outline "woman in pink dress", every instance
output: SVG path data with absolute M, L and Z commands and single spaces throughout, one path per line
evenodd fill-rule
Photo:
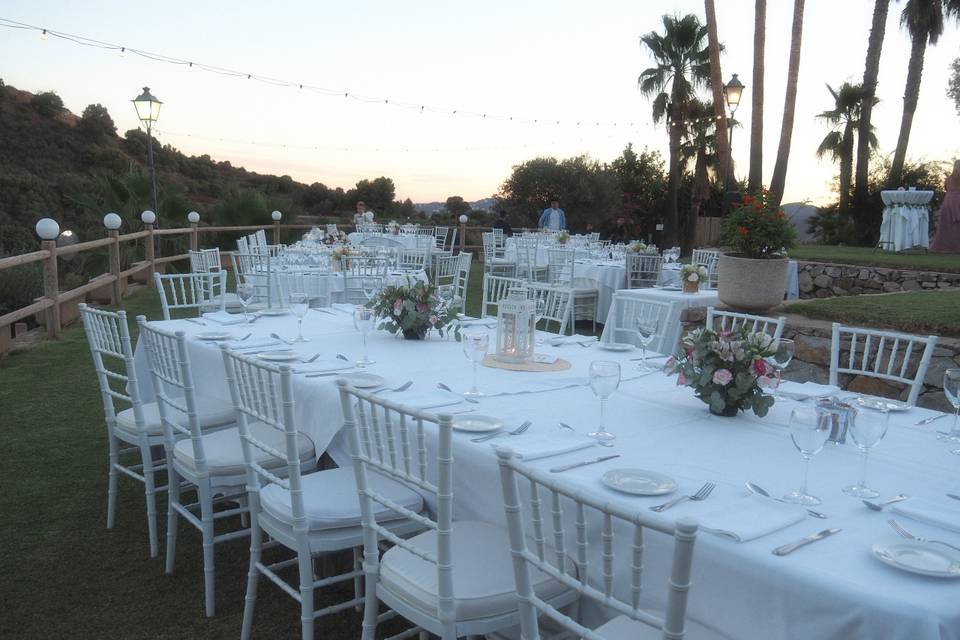
M 954 165 L 952 174 L 945 180 L 945 196 L 939 211 L 938 227 L 931 246 L 931 251 L 946 253 L 960 253 L 960 160 L 957 160 Z

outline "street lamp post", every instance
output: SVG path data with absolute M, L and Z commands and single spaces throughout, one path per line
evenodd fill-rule
M 157 198 L 156 178 L 152 144 L 152 126 L 158 119 L 160 108 L 163 103 L 151 94 L 149 87 L 143 87 L 142 94 L 132 101 L 140 121 L 146 129 L 147 137 L 147 141 L 148 161 L 151 173 L 152 187 L 152 197 L 153 211 L 158 211 Z
M 729 211 L 733 204 L 740 201 L 740 194 L 734 175 L 732 151 L 733 131 L 733 119 L 745 87 L 739 79 L 737 74 L 733 74 L 729 82 L 724 86 L 725 98 L 730 112 L 728 158 L 727 173 L 725 180 L 724 210 Z

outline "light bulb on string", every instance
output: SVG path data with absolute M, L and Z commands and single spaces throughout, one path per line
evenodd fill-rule
M 47 40 L 48 35 L 46 29 L 43 29 L 40 35 L 41 40 Z
M 192 62 L 188 62 L 188 64 L 187 68 L 188 72 L 192 72 L 193 70 L 193 66 L 194 66 Z
M 119 52 L 119 56 L 122 58 L 126 56 L 126 54 L 125 47 L 121 47 Z

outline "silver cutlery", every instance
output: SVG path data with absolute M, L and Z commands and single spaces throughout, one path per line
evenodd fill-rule
M 334 376 L 354 371 L 357 368 L 355 367 L 347 369 L 339 369 L 334 371 L 320 372 L 310 373 L 306 373 L 304 377 L 308 378 L 325 377 Z
M 441 382 L 437 384 L 438 388 L 458 395 L 462 395 L 454 391 L 448 386 Z M 478 400 L 465 396 L 463 398 L 466 402 L 474 404 L 478 404 L 479 402 Z
M 413 381 L 410 380 L 396 388 L 392 389 L 385 388 L 374 391 L 371 393 L 375 394 L 383 392 L 400 392 L 404 391 L 409 388 L 413 385 Z
M 253 335 L 252 332 L 251 332 L 242 337 L 237 340 L 237 342 L 241 342 L 246 340 L 252 336 Z
M 311 308 L 311 310 L 322 313 L 325 313 L 331 315 L 335 315 L 333 312 L 327 309 L 323 308 Z
M 476 411 L 475 407 L 470 409 L 460 410 L 461 411 L 446 412 L 452 415 L 457 415 L 464 414 Z
M 202 326 L 206 326 L 206 323 L 196 319 L 190 318 L 186 318 L 186 321 Z
M 257 315 L 253 315 L 253 317 L 247 321 L 247 324 L 252 324 L 262 317 L 263 316 Z
M 596 440 L 596 444 L 606 447 L 611 448 L 615 445 L 611 442 L 600 440 Z M 567 429 L 576 433 L 578 432 L 571 426 L 563 422 L 559 422 L 559 426 L 562 428 Z
M 865 499 L 861 501 L 870 509 L 876 511 L 880 511 L 887 505 L 905 500 L 909 498 L 909 496 L 905 494 L 900 494 L 884 501 L 874 502 Z
M 646 360 L 649 361 L 669 358 L 671 356 L 663 355 L 656 355 L 654 356 L 647 356 Z M 642 361 L 644 358 L 630 358 L 629 361 Z
M 270 338 L 271 337 L 287 344 L 292 346 L 293 342 L 282 337 L 278 334 L 274 332 L 270 334 Z
M 321 354 L 319 353 L 318 353 L 308 359 L 303 360 L 304 363 L 311 363 L 315 361 L 319 358 Z
M 960 547 L 943 541 L 919 537 L 911 533 L 905 529 L 894 519 L 889 519 L 888 522 L 897 534 L 906 539 L 908 539 L 923 543 L 941 544 L 955 550 L 960 551 Z
M 603 456 L 587 460 L 568 464 L 550 468 L 549 471 L 552 473 L 557 473 L 589 465 L 600 463 L 620 457 L 620 454 L 615 454 L 611 455 Z
M 336 357 L 338 359 L 349 362 L 350 361 L 345 355 L 341 354 L 337 354 Z
M 804 546 L 831 536 L 843 530 L 839 528 L 831 528 L 803 538 L 797 541 L 783 545 L 772 550 L 773 555 L 784 556 Z
M 478 443 L 486 442 L 487 441 L 500 436 L 512 436 L 519 435 L 527 431 L 532 424 L 532 421 L 525 421 L 517 428 L 511 431 L 498 430 L 490 434 L 471 439 L 471 442 Z
M 770 495 L 766 490 L 752 482 L 745 482 L 746 486 L 752 493 L 766 497 L 785 504 L 792 504 L 781 498 L 778 498 Z M 827 518 L 826 514 L 807 508 L 806 510 L 808 514 L 816 518 L 825 519 Z
M 687 500 L 694 501 L 701 501 L 706 499 L 712 492 L 716 485 L 711 482 L 706 482 L 697 492 L 691 495 L 684 495 L 662 504 L 650 507 L 650 511 L 661 512 Z
M 944 417 L 949 414 L 943 413 L 939 413 L 939 414 L 925 418 L 915 422 L 915 425 L 925 425 Z
M 951 493 L 946 493 L 947 497 L 957 500 L 960 500 L 960 495 L 955 494 Z

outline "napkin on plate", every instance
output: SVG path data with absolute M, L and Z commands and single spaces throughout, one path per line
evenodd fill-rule
M 215 312 L 209 312 L 201 314 L 203 318 L 225 326 L 228 325 L 241 324 L 247 321 L 242 314 L 233 314 L 222 311 L 217 311 Z
M 800 400 L 830 396 L 842 392 L 839 387 L 832 385 L 824 385 L 810 382 L 800 383 L 786 380 L 781 382 L 779 389 L 779 393 L 783 396 L 791 399 Z
M 231 350 L 246 351 L 252 349 L 259 349 L 273 346 L 281 344 L 281 342 L 272 338 L 250 338 L 250 339 L 242 341 L 235 340 L 227 343 L 227 345 Z
M 720 509 L 697 516 L 701 529 L 739 542 L 744 542 L 765 536 L 804 520 L 807 514 L 804 508 L 795 505 L 785 504 L 758 495 L 748 495 L 727 503 Z
M 321 359 L 308 363 L 298 363 L 293 366 L 294 373 L 319 373 L 330 372 L 353 368 L 355 365 L 351 362 L 344 361 L 339 359 Z
M 394 402 L 419 410 L 435 409 L 436 408 L 458 404 L 463 401 L 463 398 L 455 394 L 440 390 L 422 391 L 384 392 L 381 396 L 389 399 Z
M 553 346 L 559 346 L 569 344 L 582 343 L 590 343 L 598 341 L 597 336 L 585 336 L 580 334 L 576 334 L 571 336 L 559 336 L 548 339 L 549 344 Z
M 955 532 L 960 534 L 960 509 L 948 503 L 952 500 L 946 497 L 940 502 L 918 498 L 914 498 L 907 501 L 899 503 L 891 507 L 892 511 L 915 520 Z
M 517 458 L 526 461 L 530 461 L 564 454 L 595 446 L 595 441 L 583 435 L 566 430 L 556 430 L 552 432 L 540 433 L 512 437 L 507 440 L 500 438 L 492 440 L 490 444 L 495 448 L 507 446 L 514 452 Z

